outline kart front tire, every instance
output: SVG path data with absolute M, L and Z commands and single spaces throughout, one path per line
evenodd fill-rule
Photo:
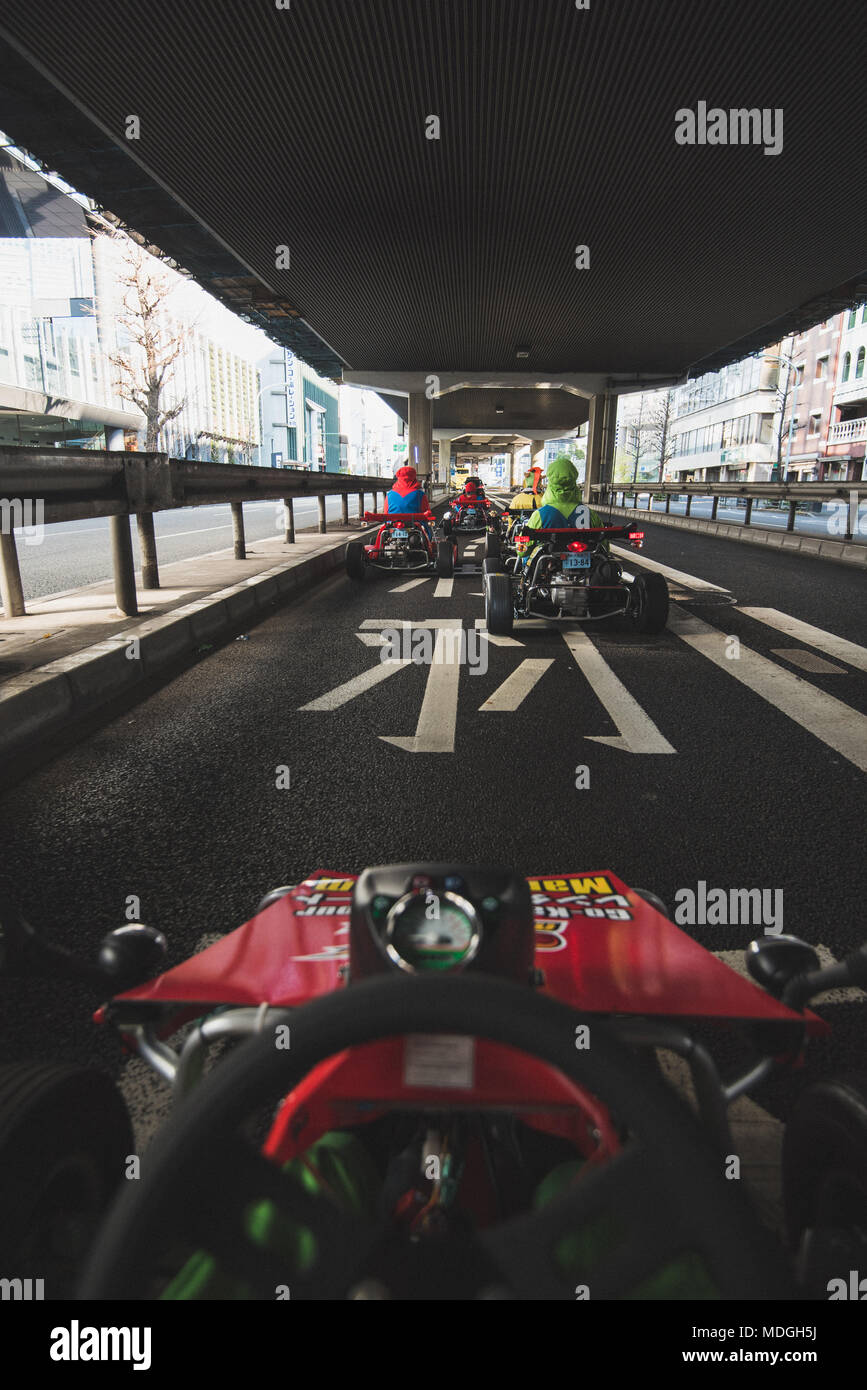
M 347 576 L 355 582 L 362 582 L 365 577 L 366 568 L 363 543 L 359 541 L 351 541 L 346 544 L 345 557 L 345 565 Z
M 436 572 L 439 577 L 452 577 L 455 565 L 455 547 L 451 541 L 443 540 L 438 543 L 436 558 Z
M 863 1261 L 867 1248 L 867 1073 L 859 1071 L 826 1078 L 806 1087 L 797 1100 L 785 1130 L 782 1152 L 782 1184 L 787 1233 L 792 1250 L 801 1252 L 806 1295 L 827 1299 L 829 1277 L 846 1277 L 854 1259 Z
M 505 573 L 485 573 L 485 614 L 487 631 L 493 635 L 510 636 L 513 630 L 514 612 L 511 581 Z
M 485 540 L 484 555 L 486 559 L 499 559 L 501 552 L 500 540 L 495 534 L 488 533 Z
M 0 1066 L 0 1267 L 5 1275 L 45 1280 L 44 1295 L 47 1299 L 72 1298 L 88 1247 L 124 1175 L 127 1159 L 136 1151 L 133 1133 L 124 1101 L 109 1076 L 99 1070 L 58 1064 L 20 1063 Z
M 499 557 L 495 558 L 484 558 L 482 567 L 484 575 L 495 574 L 502 574 L 505 572 L 502 558 Z
M 654 634 L 662 631 L 667 623 L 669 611 L 669 596 L 667 584 L 663 575 L 652 572 L 637 577 L 633 583 L 631 594 L 631 610 L 636 630 L 643 633 Z

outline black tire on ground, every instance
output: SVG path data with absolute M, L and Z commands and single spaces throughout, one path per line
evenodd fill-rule
M 7 1277 L 44 1279 L 45 1299 L 72 1298 L 88 1246 L 124 1175 L 127 1158 L 135 1152 L 133 1134 L 125 1104 L 111 1079 L 101 1071 L 57 1064 L 25 1063 L 0 1065 L 0 1268 Z
M 485 586 L 485 607 L 486 629 L 493 635 L 510 636 L 513 629 L 514 611 L 511 579 L 504 573 L 486 573 L 484 582 Z
M 797 1250 L 806 1231 L 822 1236 L 820 1249 L 814 1253 L 821 1264 L 823 1255 L 831 1255 L 831 1271 L 815 1268 L 813 1278 L 820 1284 L 822 1298 L 827 1298 L 827 1277 L 848 1277 L 850 1255 L 864 1256 L 867 1245 L 867 1073 L 853 1071 L 809 1085 L 799 1096 L 785 1129 L 782 1153 L 783 1196 L 788 1237 L 793 1250 Z M 840 1247 L 839 1256 L 834 1253 L 835 1240 Z M 812 1283 L 808 1260 L 807 1281 Z
M 500 539 L 490 532 L 486 535 L 484 551 L 484 555 L 486 559 L 492 558 L 497 560 L 501 553 Z
M 348 577 L 355 582 L 362 582 L 365 577 L 366 569 L 363 543 L 359 541 L 351 541 L 346 544 L 345 555 L 345 566 Z
M 455 547 L 451 541 L 444 540 L 437 543 L 436 572 L 439 577 L 450 577 L 454 574 L 455 560 Z
M 658 633 L 666 627 L 669 611 L 669 595 L 666 581 L 663 575 L 656 573 L 640 574 L 633 583 L 631 612 L 636 629 L 643 633 Z

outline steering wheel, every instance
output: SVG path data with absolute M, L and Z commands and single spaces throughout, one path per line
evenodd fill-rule
M 576 1298 L 575 1282 L 559 1271 L 552 1252 L 565 1237 L 613 1213 L 627 1238 L 610 1245 L 582 1277 L 592 1299 L 624 1297 L 685 1251 L 698 1254 L 721 1297 L 754 1300 L 795 1297 L 781 1251 L 760 1226 L 737 1181 L 725 1180 L 723 1156 L 712 1149 L 686 1105 L 656 1076 L 646 1072 L 604 1022 L 513 982 L 478 974 L 445 979 L 380 977 L 349 986 L 292 1011 L 281 1011 L 275 1022 L 219 1064 L 174 1114 L 148 1151 L 141 1179 L 127 1185 L 94 1243 L 79 1291 L 81 1299 L 130 1299 L 150 1296 L 152 1274 L 173 1240 L 212 1253 L 223 1273 L 242 1281 L 254 1296 L 274 1300 L 276 1287 L 289 1285 L 291 1298 L 344 1298 L 368 1285 L 389 1290 L 388 1297 L 461 1297 Z M 282 1099 L 320 1062 L 349 1047 L 413 1033 L 467 1035 L 504 1044 L 551 1065 L 604 1102 L 627 1132 L 626 1144 L 609 1163 L 587 1167 L 557 1200 L 473 1234 L 412 1244 L 390 1228 L 346 1214 L 325 1198 L 312 1196 L 265 1156 L 241 1126 L 252 1115 Z M 266 1197 L 276 1205 L 279 1219 L 312 1231 L 317 1253 L 314 1266 L 300 1273 L 272 1247 L 258 1245 L 248 1233 L 248 1211 Z M 291 1047 L 278 1047 L 275 1027 L 289 1025 Z M 589 1026 L 589 1048 L 576 1047 L 577 1024 Z

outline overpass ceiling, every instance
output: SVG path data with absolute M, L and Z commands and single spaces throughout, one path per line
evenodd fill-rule
M 589 400 L 563 389 L 499 389 L 469 388 L 450 392 L 432 401 L 432 426 L 434 430 L 478 433 L 480 429 L 509 436 L 527 433 L 550 434 L 559 430 L 566 436 L 589 419 Z M 408 401 L 406 397 L 380 393 L 385 401 L 403 420 L 408 420 Z
M 323 370 L 507 372 L 519 365 L 530 371 L 671 374 L 720 366 L 867 295 L 867 181 L 863 177 L 863 79 L 867 42 L 863 0 L 786 1 L 596 0 L 585 11 L 566 0 L 324 0 L 238 5 L 237 0 L 148 0 L 119 7 L 116 0 L 31 0 L 0 18 L 0 128 L 194 274 L 206 287 Z M 768 156 L 760 145 L 677 145 L 675 112 L 708 107 L 783 110 L 783 150 Z M 574 268 L 577 245 L 590 248 L 590 269 Z M 426 116 L 440 118 L 440 139 L 425 138 Z M 129 115 L 140 117 L 140 139 L 124 137 Z M 274 266 L 280 246 L 289 247 L 289 269 Z

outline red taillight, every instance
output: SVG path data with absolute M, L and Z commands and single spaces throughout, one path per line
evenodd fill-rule
M 567 544 L 567 550 L 574 552 L 583 552 L 589 549 L 588 544 L 578 541 L 574 541 Z
M 630 531 L 627 538 L 631 541 L 640 541 L 644 539 L 645 532 L 641 531 Z

